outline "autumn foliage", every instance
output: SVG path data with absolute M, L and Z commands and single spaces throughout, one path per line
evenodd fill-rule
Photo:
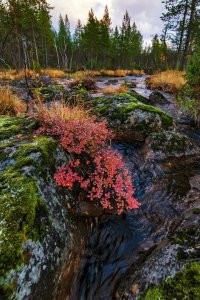
M 133 196 L 134 190 L 131 179 L 120 154 L 112 150 L 108 143 L 112 137 L 112 134 L 106 125 L 105 121 L 99 122 L 95 121 L 95 118 L 84 114 L 78 114 L 82 117 L 72 119 L 67 117 L 66 110 L 72 116 L 74 108 L 65 107 L 59 108 L 54 105 L 49 109 L 43 108 L 43 112 L 38 114 L 38 118 L 42 125 L 38 132 L 41 133 L 46 133 L 57 138 L 64 150 L 70 155 L 70 159 L 67 165 L 60 167 L 57 171 L 54 177 L 58 185 L 66 188 L 77 193 L 79 200 L 86 200 L 101 204 L 104 209 L 113 210 L 120 214 L 125 210 L 137 208 L 139 204 Z M 62 113 L 57 113 L 60 109 L 66 111 Z

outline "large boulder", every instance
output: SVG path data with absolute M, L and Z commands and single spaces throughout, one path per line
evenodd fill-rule
M 56 141 L 49 137 L 40 136 L 34 136 L 35 122 L 27 118 L 14 118 L 0 116 L 0 230 L 0 299 L 29 299 L 30 295 L 34 299 L 50 299 L 55 292 L 56 284 L 59 275 L 58 271 L 62 260 L 64 251 L 69 240 L 67 228 L 68 224 L 66 204 L 67 196 L 57 192 L 57 187 L 53 178 L 53 174 L 55 171 L 55 165 L 60 165 L 65 161 L 66 157 L 59 148 Z
M 147 159 L 159 161 L 160 160 L 176 159 L 193 157 L 195 160 L 200 154 L 200 153 L 199 149 L 189 137 L 175 131 L 162 131 L 162 132 L 150 134 L 148 138 L 146 139 L 145 144 L 144 150 L 145 154 L 145 158 Z
M 134 97 L 128 94 L 115 94 L 115 95 L 96 98 L 92 102 L 96 110 L 99 114 L 107 119 L 109 126 L 116 132 L 116 137 L 128 141 L 143 141 L 150 133 L 154 132 L 158 132 L 163 129 L 167 129 L 173 126 L 173 119 L 163 111 L 159 109 L 149 105 L 147 105 L 139 101 Z

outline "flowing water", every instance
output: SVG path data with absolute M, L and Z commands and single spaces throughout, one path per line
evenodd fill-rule
M 161 241 L 166 237 L 171 221 L 180 213 L 177 208 L 177 200 L 186 195 L 190 188 L 189 179 L 193 176 L 200 173 L 200 162 L 196 161 L 191 164 L 184 160 L 178 164 L 168 163 L 162 163 L 155 161 L 146 161 L 143 153 L 141 144 L 133 145 L 122 143 L 114 143 L 113 148 L 117 149 L 123 156 L 132 176 L 135 188 L 135 195 L 141 204 L 140 208 L 122 216 L 118 216 L 106 217 L 95 223 L 92 228 L 88 224 L 85 231 L 89 230 L 85 243 L 84 249 L 79 256 L 79 262 L 70 288 L 64 296 L 58 299 L 83 300 L 91 300 L 100 299 L 104 300 L 115 299 L 115 292 L 119 282 L 122 277 L 130 268 L 138 263 L 141 259 L 141 255 L 150 251 Z M 170 103 L 161 107 L 175 118 L 177 125 L 177 130 L 185 132 L 200 146 L 200 134 L 199 130 L 192 128 L 188 117 L 183 114 L 177 107 L 170 95 L 165 94 Z M 136 91 L 146 97 L 152 92 L 145 87 L 145 76 L 139 77 L 132 77 L 128 76 L 126 81 L 135 81 L 137 84 Z M 107 79 L 102 79 L 98 83 L 99 86 L 105 86 Z M 113 85 L 120 84 L 125 79 L 120 79 Z

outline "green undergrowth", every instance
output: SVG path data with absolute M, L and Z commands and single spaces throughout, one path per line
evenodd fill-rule
M 19 266 L 25 263 L 25 256 L 22 245 L 26 241 L 30 239 L 36 241 L 41 241 L 45 235 L 46 229 L 49 224 L 48 213 L 46 205 L 39 191 L 38 184 L 40 178 L 45 181 L 51 172 L 51 166 L 53 169 L 55 162 L 53 156 L 55 148 L 57 147 L 57 142 L 51 138 L 43 136 L 39 137 L 31 135 L 35 126 L 34 122 L 30 119 L 6 117 L 0 117 L 0 134 L 7 139 L 0 142 L 0 167 L 3 162 L 7 162 L 0 175 L 0 289 L 2 289 L 2 279 L 10 270 L 15 269 Z
M 148 105 L 145 104 L 141 102 L 134 97 L 128 94 L 114 94 L 116 95 L 99 97 L 94 100 L 93 101 L 94 106 L 96 107 L 96 111 L 100 114 L 106 117 L 109 116 L 109 118 L 114 119 L 119 119 L 123 121 L 127 119 L 128 114 L 132 111 L 137 110 L 154 113 L 160 116 L 162 123 L 163 128 L 166 129 L 173 125 L 173 119 L 163 111 L 161 109 Z
M 177 273 L 174 277 L 168 279 L 164 282 L 158 286 L 151 287 L 147 291 L 139 300 L 170 300 L 174 299 L 179 300 L 189 299 L 194 300 L 199 300 L 200 294 L 200 264 L 194 262 L 186 265 L 182 271 Z

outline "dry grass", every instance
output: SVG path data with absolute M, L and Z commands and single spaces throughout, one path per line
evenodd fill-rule
M 26 74 L 28 78 L 33 78 L 33 79 L 41 75 L 44 76 L 49 76 L 52 78 L 64 78 L 67 76 L 65 72 L 61 70 L 53 69 L 43 69 L 38 73 L 32 70 L 27 70 L 26 69 Z M 25 76 L 25 70 L 23 69 L 22 69 L 18 71 L 14 70 L 10 69 L 12 70 L 1 69 L 0 72 L 0 80 L 20 80 L 24 78 Z
M 50 76 L 52 78 L 63 78 L 67 77 L 66 73 L 64 71 L 56 69 L 42 69 L 40 73 L 41 75 Z
M 125 85 L 123 84 L 118 87 L 106 87 L 101 90 L 102 93 L 106 95 L 112 94 L 125 93 L 128 91 L 128 87 Z
M 4 115 L 17 116 L 22 115 L 20 114 L 25 113 L 26 109 L 26 104 L 12 93 L 9 88 L 4 88 L 0 89 L 0 114 Z
M 134 75 L 132 76 L 136 75 L 135 76 L 144 74 L 144 72 L 140 70 L 128 70 L 119 69 L 115 70 L 102 70 L 98 71 L 97 75 L 94 76 L 101 76 L 118 77 L 124 77 L 130 75 Z
M 167 70 L 169 71 L 162 72 L 158 74 L 156 74 L 147 79 L 147 83 L 148 87 L 152 89 L 156 89 L 163 90 L 167 92 L 174 93 L 178 91 L 186 82 L 186 80 L 184 76 L 185 74 L 184 72 L 172 70 Z
M 13 70 L 12 69 L 10 70 L 1 69 L 0 72 L 0 80 L 20 80 L 24 78 L 25 76 L 25 70 L 23 69 L 19 71 Z M 27 70 L 26 73 L 27 77 L 29 78 L 33 78 L 37 75 L 36 74 L 35 72 L 31 70 Z
M 49 119 L 54 119 L 58 118 L 60 120 L 66 121 L 79 120 L 88 119 L 89 117 L 89 112 L 83 109 L 81 106 L 69 107 L 64 103 L 59 102 L 55 102 L 51 103 L 48 107 L 42 103 L 40 102 L 34 106 L 37 113 L 39 119 L 43 120 L 46 119 L 51 120 Z
M 28 70 L 26 71 L 28 78 L 33 78 L 33 79 L 41 75 L 44 76 L 49 76 L 52 78 L 64 78 L 69 77 L 82 79 L 89 76 L 90 77 L 100 76 L 115 77 L 124 77 L 128 75 L 134 75 L 136 76 L 144 74 L 144 72 L 140 70 L 125 70 L 121 69 L 113 70 L 109 70 L 89 71 L 91 70 L 83 71 L 78 71 L 72 74 L 73 73 L 69 73 L 62 71 L 64 70 L 52 69 L 42 69 L 39 73 L 36 72 L 32 70 Z M 20 80 L 24 78 L 25 76 L 25 71 L 26 70 L 22 69 L 18 71 L 11 69 L 12 70 L 0 69 L 0 80 Z
M 124 77 L 130 75 L 134 76 L 143 75 L 144 73 L 144 71 L 140 70 L 125 70 L 121 69 L 113 70 L 105 70 L 104 69 L 100 70 L 93 71 L 93 70 L 82 71 L 78 71 L 73 74 L 69 74 L 69 76 L 77 78 L 83 78 L 88 76 L 93 77 L 97 76 L 114 77 Z

